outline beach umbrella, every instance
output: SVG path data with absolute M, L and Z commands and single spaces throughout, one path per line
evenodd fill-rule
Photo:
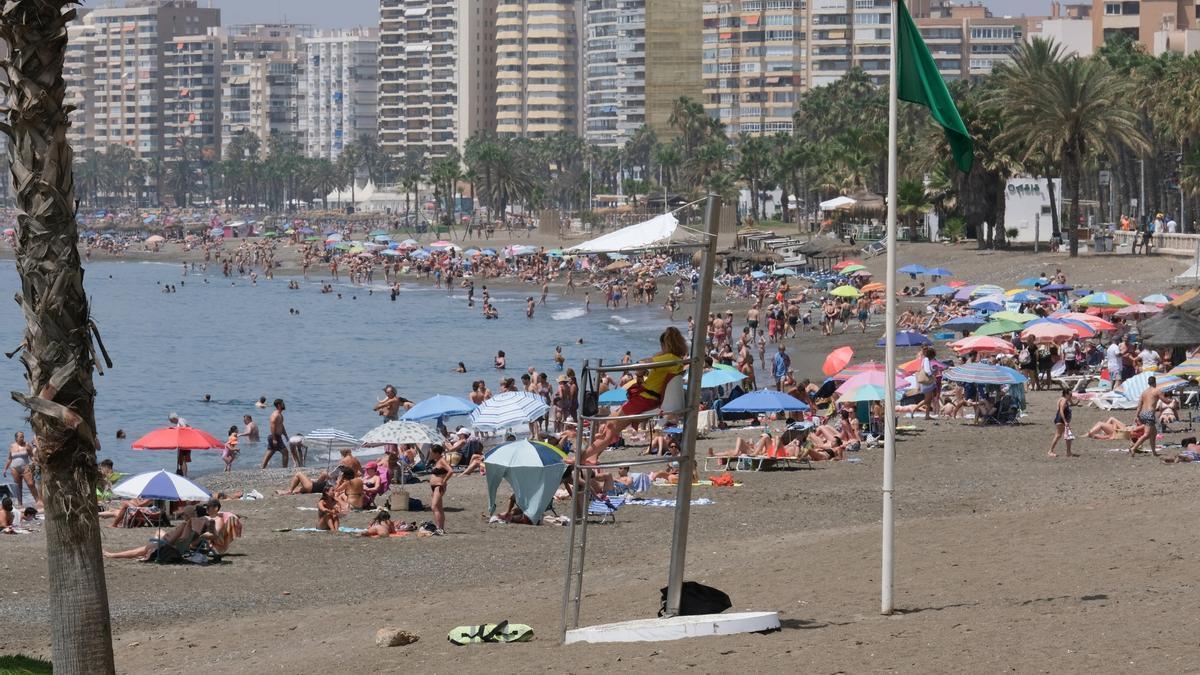
M 159 235 L 152 235 L 145 240 L 145 243 L 151 244 L 155 244 L 164 242 L 165 238 Z
M 858 288 L 848 285 L 842 285 L 830 291 L 830 295 L 847 298 L 856 298 L 862 295 Z
M 755 270 L 750 273 L 750 276 L 754 279 L 760 280 L 767 277 L 767 274 L 759 270 Z
M 522 439 L 499 446 L 487 452 L 484 457 L 490 512 L 495 513 L 497 491 L 501 482 L 507 480 L 511 487 L 517 504 L 533 523 L 538 523 L 558 488 L 566 468 L 566 454 L 557 447 L 545 442 Z
M 1099 292 L 1088 295 L 1077 302 L 1077 306 L 1092 308 L 1092 307 L 1105 308 L 1122 308 L 1130 305 L 1134 303 L 1112 292 Z
M 896 334 L 896 345 L 901 347 L 922 346 L 932 344 L 932 341 L 926 336 L 918 332 L 912 331 L 901 331 Z M 886 346 L 886 336 L 877 341 L 877 346 Z
M 1040 285 L 1042 281 L 1039 277 L 1028 277 L 1017 282 L 1017 285 L 1021 287 L 1036 287 Z
M 924 266 L 917 264 L 912 264 L 899 268 L 898 272 L 908 274 L 914 278 L 918 275 L 926 274 L 927 270 Z
M 740 382 L 746 379 L 746 375 L 740 372 L 726 370 L 724 369 L 714 369 L 702 374 L 701 388 L 712 388 Z
M 455 245 L 451 242 L 443 240 L 439 240 L 434 242 L 429 245 L 432 248 L 449 248 Z
M 494 249 L 486 248 L 481 250 L 481 253 L 485 256 L 493 257 L 497 255 L 497 253 Z
M 1138 303 L 1118 310 L 1113 314 L 1118 318 L 1140 320 L 1145 318 L 1163 312 L 1162 308 L 1158 306 Z
M 854 354 L 854 349 L 848 346 L 844 346 L 831 351 L 827 356 L 823 363 L 822 372 L 827 376 L 832 376 L 844 370 L 852 359 Z
M 872 274 L 869 270 L 865 269 L 860 269 L 862 270 L 856 270 L 849 275 L 856 278 L 871 278 Z
M 833 270 L 838 271 L 850 266 L 855 265 L 862 265 L 861 261 L 854 260 L 845 260 L 835 264 L 832 267 Z
M 867 268 L 860 264 L 853 264 L 843 267 L 838 270 L 839 274 L 846 276 L 859 271 L 864 270 Z
M 886 285 L 882 283 L 876 282 L 865 284 L 860 290 L 865 293 L 882 292 L 886 290 Z
M 949 343 L 949 347 L 959 353 L 967 353 L 971 352 L 1015 354 L 1016 350 L 1011 342 L 992 336 L 971 336 Z
M 609 264 L 603 268 L 603 271 L 610 272 L 617 272 L 632 267 L 632 264 L 627 260 L 619 260 Z
M 1058 317 L 1051 317 L 1047 318 L 1038 318 L 1026 324 L 1026 328 L 1042 324 L 1056 324 L 1067 328 L 1073 331 L 1077 337 L 1086 339 L 1095 336 L 1097 332 L 1093 327 L 1088 324 L 1076 320 Z
M 311 227 L 303 226 L 298 231 L 299 233 L 305 235 L 311 235 L 315 234 L 315 230 Z
M 970 304 L 971 308 L 983 313 L 994 312 L 999 312 L 1004 309 L 1004 305 L 993 300 L 985 299 L 981 299 Z
M 487 400 L 471 413 L 471 423 L 477 430 L 492 431 L 530 422 L 546 414 L 550 408 L 542 398 L 529 392 L 503 392 Z
M 1006 320 L 1024 324 L 1039 319 L 1038 315 L 1034 314 L 1024 313 L 1006 310 L 997 312 L 989 317 L 994 320 Z
M 1192 358 L 1184 361 L 1173 368 L 1168 374 L 1173 376 L 1182 377 L 1200 377 L 1200 358 Z
M 1051 285 L 1042 286 L 1040 290 L 1045 293 L 1065 293 L 1074 290 L 1074 287 L 1063 284 L 1049 284 Z
M 402 241 L 400 245 L 407 247 L 419 247 L 420 244 L 417 240 L 409 238 Z
M 859 374 L 869 372 L 876 372 L 881 373 L 885 372 L 886 368 L 885 364 L 880 362 L 871 360 L 846 367 L 841 371 L 831 376 L 831 379 L 838 381 L 845 381 Z
M 1123 382 L 1115 388 L 1115 391 L 1122 393 L 1130 400 L 1137 401 L 1149 386 L 1148 379 L 1153 376 L 1156 380 L 1157 387 L 1164 391 L 1170 391 L 1188 385 L 1187 381 L 1179 377 L 1169 374 L 1149 372 L 1142 372 Z
M 977 336 L 989 336 L 1022 331 L 1023 325 L 1012 321 L 992 320 L 977 329 L 971 334 Z
M 126 479 L 113 488 L 112 493 L 117 496 L 135 499 L 145 499 L 175 501 L 206 501 L 211 498 L 211 492 L 181 476 L 161 470 L 134 475 Z
M 1002 287 L 992 284 L 981 284 L 973 288 L 971 292 L 971 296 L 977 298 L 987 296 L 1003 296 L 1005 291 Z
M 772 274 L 773 276 L 784 277 L 794 276 L 797 274 L 795 270 L 790 268 L 781 268 L 773 271 Z
M 773 390 L 764 389 L 742 395 L 722 407 L 722 412 L 742 412 L 759 413 L 805 411 L 809 410 L 809 406 L 801 401 L 785 393 Z
M 952 276 L 952 273 L 949 269 L 938 267 L 925 270 L 927 274 L 933 277 L 945 277 Z
M 327 235 L 325 239 L 326 242 L 339 242 L 343 241 L 344 237 L 341 233 L 336 233 Z
M 956 289 L 954 287 L 947 285 L 939 285 L 926 289 L 925 295 L 930 296 L 937 296 L 952 295 L 956 293 Z
M 479 249 L 474 248 L 470 248 L 463 252 L 464 257 L 473 257 L 480 254 Z
M 599 404 L 608 406 L 624 404 L 628 399 L 628 393 L 626 389 L 618 387 L 606 391 L 599 396 L 598 401 Z
M 1117 330 L 1115 324 L 1101 317 L 1086 313 L 1070 312 L 1052 315 L 1056 318 L 1082 323 L 1087 325 L 1097 332 Z
M 1003 366 L 979 363 L 970 363 L 946 369 L 942 374 L 943 378 L 951 381 L 991 385 L 1005 385 L 1020 384 L 1027 381 L 1026 377 L 1014 369 Z
M 401 257 L 405 254 L 399 251 L 395 250 L 388 249 L 390 250 L 385 250 L 381 252 L 381 255 L 392 257 Z
M 413 421 L 404 420 L 402 421 L 389 421 L 367 432 L 361 439 L 363 446 L 398 445 L 412 444 L 416 445 L 441 444 L 446 441 L 441 435 L 425 426 Z
M 357 448 L 361 443 L 360 439 L 347 432 L 333 428 L 323 428 L 313 430 L 304 435 L 304 443 L 316 449 L 326 449 L 327 460 L 331 458 L 334 449 L 349 448 Z
M 1041 302 L 1050 298 L 1046 294 L 1036 291 L 1021 291 L 1008 296 L 1012 301 L 1022 303 L 1035 302 L 1033 303 Z
M 1048 321 L 1029 326 L 1021 332 L 1021 340 L 1026 341 L 1032 340 L 1035 344 L 1055 344 L 1067 341 L 1077 336 L 1076 331 L 1071 327 Z
M 157 429 L 143 436 L 132 443 L 132 448 L 138 450 L 199 450 L 224 449 L 224 442 L 199 429 L 185 426 L 174 426 Z
M 957 288 L 954 294 L 954 299 L 960 301 L 968 301 L 972 299 L 972 293 L 977 286 L 975 285 L 964 285 Z
M 968 285 L 966 281 L 953 280 L 949 280 L 951 281 L 947 281 L 945 285 L 949 286 L 953 288 L 958 289 Z
M 418 402 L 400 417 L 404 420 L 419 421 L 453 416 L 470 414 L 477 406 L 471 402 L 459 397 L 447 395 L 436 395 Z
M 941 328 L 950 329 L 959 332 L 967 332 L 975 330 L 988 322 L 987 318 L 977 316 L 965 316 L 957 317 L 941 324 Z
M 836 390 L 840 402 L 872 401 L 885 399 L 886 380 L 883 372 L 874 371 L 860 373 L 842 383 Z M 902 391 L 908 387 L 905 377 L 894 376 L 894 383 L 897 390 Z
M 1165 295 L 1160 293 L 1161 294 L 1153 294 L 1142 298 L 1142 303 L 1151 304 L 1168 304 L 1172 299 Z

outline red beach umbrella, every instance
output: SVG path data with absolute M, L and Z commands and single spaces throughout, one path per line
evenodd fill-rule
M 845 346 L 833 350 L 825 359 L 822 370 L 826 376 L 831 376 L 843 370 L 850 362 L 854 355 L 854 351 L 850 346 Z
M 132 445 L 133 449 L 144 450 L 199 450 L 220 449 L 224 447 L 224 443 L 202 430 L 183 426 L 181 427 L 169 427 L 158 429 L 147 434 L 135 441 Z

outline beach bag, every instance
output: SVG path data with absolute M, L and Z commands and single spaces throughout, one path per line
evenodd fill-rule
M 1076 439 L 1076 437 L 1071 428 L 1070 425 L 1066 425 L 1065 428 L 1063 437 L 1065 440 L 1072 441 Z
M 684 581 L 681 590 L 679 616 L 696 615 L 718 614 L 733 606 L 728 595 L 718 589 L 691 581 Z M 658 616 L 662 616 L 666 613 L 667 595 L 668 589 L 664 586 L 661 590 L 661 602 Z
M 917 373 L 916 382 L 920 385 L 926 385 L 931 383 L 932 379 L 930 375 L 924 368 L 920 368 Z
M 163 543 L 159 545 L 157 549 L 151 553 L 147 561 L 162 564 L 179 564 L 185 561 L 182 555 L 173 545 Z
M 599 406 L 597 389 L 593 371 L 585 368 L 582 375 L 582 390 L 581 413 L 583 417 L 593 417 L 597 415 Z

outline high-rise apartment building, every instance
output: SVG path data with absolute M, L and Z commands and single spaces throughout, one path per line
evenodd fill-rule
M 242 133 L 252 133 L 260 139 L 262 152 L 266 154 L 269 139 L 276 134 L 295 142 L 303 149 L 306 116 L 301 113 L 306 59 L 302 42 L 316 33 L 311 26 L 292 24 L 253 24 L 232 26 L 216 31 L 222 40 L 223 52 L 221 105 L 222 147 L 227 149 L 235 136 Z
M 891 0 L 726 0 L 704 4 L 703 55 L 704 102 L 709 112 L 726 124 L 729 134 L 791 132 L 797 96 L 804 91 L 835 82 L 857 67 L 879 86 L 887 83 L 890 64 L 892 8 Z M 916 0 L 909 5 L 944 77 L 948 80 L 983 76 L 1007 58 L 1026 33 L 1026 20 L 994 17 L 980 4 L 954 5 L 937 0 Z
M 496 23 L 497 84 L 497 132 L 504 136 L 543 137 L 562 132 L 581 134 L 583 129 L 583 87 L 580 82 L 584 23 L 584 3 L 570 0 L 499 0 Z
M 96 8 L 82 16 L 69 33 L 78 42 L 69 45 L 64 71 L 76 85 L 68 96 L 81 109 L 72 119 L 71 139 L 77 150 L 91 148 L 103 150 L 112 144 L 132 148 L 141 158 L 163 158 L 165 154 L 165 102 L 169 88 L 164 74 L 168 45 L 191 36 L 203 36 L 220 22 L 220 10 L 199 7 L 196 0 L 132 0 L 123 6 Z
M 365 139 L 374 144 L 377 136 L 378 60 L 379 41 L 376 29 L 356 29 L 322 34 L 305 40 L 306 60 L 306 84 L 304 88 L 305 152 L 307 156 L 336 160 L 345 145 Z
M 610 147 L 620 147 L 646 122 L 646 0 L 586 0 L 586 36 L 584 45 L 585 137 L 592 144 Z
M 400 157 L 412 154 L 430 159 L 446 157 L 456 150 L 461 154 L 469 137 L 480 132 L 494 130 L 496 117 L 496 0 L 380 0 L 378 127 L 380 144 L 391 156 Z
M 673 138 L 678 132 L 668 123 L 675 103 L 682 96 L 701 103 L 704 95 L 704 81 L 702 77 L 702 60 L 704 45 L 696 38 L 703 33 L 703 6 L 699 0 L 652 0 L 645 4 L 645 122 L 660 140 Z
M 163 104 L 164 156 L 169 160 L 186 156 L 190 159 L 219 160 L 221 156 L 220 100 L 221 90 L 221 43 L 219 37 L 212 35 L 179 36 L 165 45 L 162 69 L 165 85 Z

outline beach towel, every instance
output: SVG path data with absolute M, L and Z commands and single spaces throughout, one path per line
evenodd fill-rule
M 625 505 L 637 505 L 667 508 L 674 508 L 677 500 L 671 499 L 648 498 L 646 499 L 632 498 L 625 501 Z M 716 503 L 712 500 L 707 498 L 698 498 L 691 500 L 690 504 L 693 506 L 710 505 Z
M 273 530 L 275 532 L 315 532 L 328 533 L 329 531 L 316 528 L 317 527 L 304 527 L 302 528 L 284 528 Z M 338 533 L 355 534 L 361 534 L 367 530 L 364 528 L 356 528 L 343 526 L 338 529 Z

